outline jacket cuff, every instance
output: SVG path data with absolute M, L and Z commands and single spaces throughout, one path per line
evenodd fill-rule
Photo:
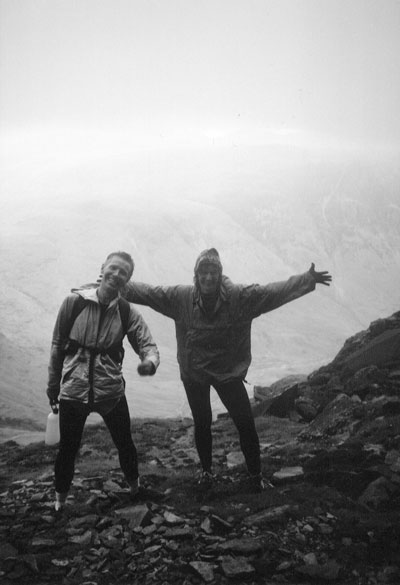
M 146 360 L 152 362 L 155 368 L 155 372 L 156 371 L 159 365 L 160 361 L 156 356 L 152 355 L 149 355 L 145 357 Z

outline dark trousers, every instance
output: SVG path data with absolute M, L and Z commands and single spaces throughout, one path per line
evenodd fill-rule
M 74 473 L 75 459 L 79 449 L 86 420 L 91 411 L 87 405 L 79 405 L 67 400 L 61 400 L 59 405 L 60 427 L 60 440 L 59 449 L 55 464 L 55 488 L 57 492 L 67 492 L 71 485 Z M 120 465 L 127 481 L 131 482 L 138 477 L 138 469 L 137 452 L 131 436 L 131 422 L 127 402 L 124 396 L 111 411 L 102 416 L 118 451 Z
M 242 380 L 237 380 L 227 383 L 213 385 L 221 400 L 231 417 L 238 431 L 241 449 L 245 458 L 248 470 L 251 475 L 259 474 L 261 470 L 259 441 L 248 395 Z M 202 467 L 204 471 L 211 471 L 212 461 L 212 435 L 211 431 L 212 417 L 210 398 L 210 385 L 193 382 L 185 382 L 184 386 L 194 421 L 195 442 Z

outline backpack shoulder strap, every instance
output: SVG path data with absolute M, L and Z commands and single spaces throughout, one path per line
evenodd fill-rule
M 82 311 L 87 304 L 88 301 L 81 296 L 82 295 L 77 294 L 72 309 L 67 327 L 65 332 L 67 338 L 68 338 L 72 328 L 75 321 L 78 316 Z
M 66 338 L 68 338 L 73 325 L 76 319 L 88 303 L 89 301 L 85 299 L 80 295 L 77 295 L 73 305 L 68 324 L 65 333 Z M 129 327 L 130 305 L 128 301 L 120 296 L 119 301 L 119 306 L 120 316 L 122 324 L 124 337 L 126 335 Z
M 120 316 L 122 324 L 124 336 L 126 335 L 128 330 L 129 324 L 130 308 L 130 304 L 125 298 L 121 297 L 119 299 L 119 308 Z

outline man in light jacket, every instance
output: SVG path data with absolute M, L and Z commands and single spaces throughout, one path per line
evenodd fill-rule
M 60 421 L 60 443 L 55 465 L 55 486 L 56 494 L 55 509 L 60 510 L 67 497 L 74 474 L 74 463 L 81 441 L 84 425 L 90 412 L 98 412 L 105 421 L 118 452 L 121 468 L 130 487 L 132 497 L 139 493 L 139 479 L 137 453 L 131 434 L 131 421 L 125 394 L 125 383 L 122 371 L 123 350 L 122 341 L 125 335 L 141 361 L 138 367 L 139 375 L 154 375 L 159 364 L 159 355 L 157 347 L 145 322 L 136 309 L 120 296 L 120 292 L 133 274 L 134 264 L 130 255 L 124 252 L 114 252 L 109 255 L 102 267 L 102 277 L 99 287 L 70 294 L 61 305 L 53 332 L 49 370 L 47 392 L 53 411 L 59 407 Z

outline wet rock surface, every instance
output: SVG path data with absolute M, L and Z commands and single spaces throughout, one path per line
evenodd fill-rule
M 24 447 L 11 442 L 0 445 L 0 578 L 1 584 L 35 585 L 52 584 L 75 585 L 142 584 L 179 585 L 244 583 L 266 585 L 312 583 L 336 583 L 340 585 L 400 584 L 400 358 L 396 343 L 400 320 L 400 314 L 372 323 L 369 329 L 350 339 L 332 363 L 309 375 L 281 383 L 281 393 L 268 398 L 268 388 L 257 394 L 263 398 L 255 406 L 265 475 L 275 486 L 259 494 L 252 493 L 242 461 L 236 432 L 230 420 L 223 416 L 213 424 L 215 482 L 206 492 L 197 485 L 198 464 L 191 420 L 133 420 L 132 431 L 139 454 L 143 489 L 133 501 L 119 469 L 117 455 L 104 426 L 87 427 L 78 459 L 73 485 L 65 508 L 59 513 L 54 512 L 53 467 L 56 449 L 41 442 Z

